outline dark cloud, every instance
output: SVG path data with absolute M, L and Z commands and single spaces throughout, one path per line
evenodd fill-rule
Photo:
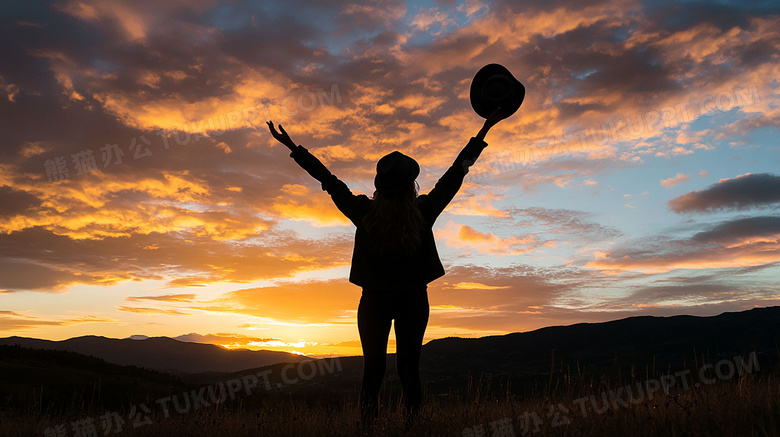
M 714 25 L 724 32 L 736 27 L 747 28 L 750 24 L 751 18 L 756 15 L 763 15 L 780 14 L 780 8 L 774 1 L 755 1 L 747 2 L 739 1 L 695 2 L 679 2 L 671 0 L 644 2 L 652 23 L 660 28 L 667 29 L 671 31 L 681 31 L 705 23 L 709 23 Z
M 629 31 L 628 26 L 616 28 L 615 23 L 608 20 L 601 20 L 589 25 L 578 27 L 550 38 L 535 36 L 534 41 L 537 50 L 547 54 L 544 65 L 552 66 L 550 79 L 566 84 L 566 88 L 557 91 L 563 96 L 580 97 L 586 95 L 596 95 L 605 92 L 625 91 L 627 96 L 646 96 L 655 93 L 667 93 L 680 89 L 676 82 L 675 71 L 671 66 L 661 61 L 662 54 L 659 49 L 646 46 L 624 47 L 621 42 L 614 40 L 613 35 L 620 30 Z M 585 105 L 584 110 L 592 109 Z
M 776 240 L 780 238 L 780 217 L 772 216 L 759 216 L 732 220 L 720 223 L 708 230 L 700 232 L 694 235 L 692 239 L 698 242 L 718 244 L 724 245 L 732 242 L 759 237 L 770 237 Z
M 558 2 L 552 2 L 544 0 L 535 0 L 519 2 L 511 0 L 502 0 L 495 3 L 495 7 L 499 9 L 499 14 L 536 13 L 547 12 L 564 7 L 569 11 L 573 12 L 588 8 L 601 6 L 605 8 L 610 8 L 613 2 L 609 0 L 595 0 L 573 1 L 565 2 L 565 5 Z
M 669 201 L 669 207 L 676 213 L 698 212 L 709 213 L 721 210 L 743 210 L 756 207 L 769 206 L 780 202 L 780 176 L 768 173 L 750 174 L 720 181 L 703 190 L 690 192 Z
M 0 189 L 0 217 L 9 217 L 24 213 L 41 205 L 41 201 L 33 194 L 23 191 L 17 190 L 9 186 L 2 186 Z
M 764 39 L 760 39 L 751 43 L 740 50 L 740 59 L 746 67 L 757 66 L 771 61 L 772 58 L 777 56 L 776 54 L 777 40 L 773 40 L 769 37 Z
M 26 259 L 17 259 L 4 257 L 0 257 L 0 288 L 9 291 L 31 290 L 48 292 L 59 290 L 74 283 L 84 281 L 75 272 L 59 270 L 38 262 Z

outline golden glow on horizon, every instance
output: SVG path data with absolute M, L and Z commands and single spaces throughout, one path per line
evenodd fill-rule
M 510 288 L 509 286 L 492 286 L 484 284 L 473 282 L 459 282 L 452 285 L 456 289 L 475 289 L 490 290 Z

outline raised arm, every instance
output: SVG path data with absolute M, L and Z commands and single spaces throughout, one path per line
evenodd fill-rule
M 485 138 L 489 130 L 499 122 L 507 117 L 500 107 L 495 109 L 485 121 L 479 132 L 472 138 L 483 147 L 479 148 L 471 146 L 472 141 L 459 153 L 452 167 L 460 167 L 463 171 L 463 176 L 468 173 L 468 168 L 474 164 L 482 151 L 487 145 Z
M 475 162 L 487 144 L 484 140 L 489 130 L 507 116 L 498 107 L 485 121 L 482 127 L 475 137 L 472 137 L 468 143 L 460 152 L 453 163 L 439 180 L 427 196 L 426 203 L 426 213 L 428 220 L 434 220 L 446 207 L 458 192 L 469 169 Z
M 286 146 L 291 152 L 290 156 L 305 170 L 318 181 L 323 184 L 323 190 L 327 190 L 326 186 L 338 179 L 315 157 L 311 154 L 302 146 L 296 145 L 281 125 L 278 126 L 281 133 L 276 130 L 272 121 L 268 121 L 269 130 L 275 139 Z
M 337 207 L 346 217 L 355 222 L 355 218 L 362 204 L 369 200 L 366 196 L 355 196 L 343 181 L 340 180 L 334 175 L 313 155 L 305 148 L 300 145 L 296 145 L 281 125 L 278 126 L 281 133 L 276 130 L 272 121 L 268 121 L 269 130 L 275 139 L 286 146 L 291 151 L 290 155 L 295 161 L 300 166 L 314 178 L 321 183 L 322 190 L 328 192 Z

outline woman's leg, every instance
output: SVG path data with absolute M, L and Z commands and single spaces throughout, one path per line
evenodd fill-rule
M 401 381 L 405 408 L 407 413 L 415 414 L 419 409 L 422 399 L 419 371 L 420 354 L 425 331 L 429 316 L 429 305 L 426 286 L 421 290 L 416 290 L 403 302 L 398 302 L 396 307 L 395 322 L 397 370 Z
M 358 307 L 358 328 L 363 352 L 364 366 L 360 403 L 361 418 L 364 422 L 378 416 L 378 398 L 384 376 L 386 364 L 387 344 L 392 321 L 388 306 L 377 298 L 368 297 L 364 294 Z

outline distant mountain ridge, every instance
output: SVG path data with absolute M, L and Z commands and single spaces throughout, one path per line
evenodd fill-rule
M 706 355 L 709 359 L 732 358 L 736 355 L 754 352 L 772 362 L 777 362 L 780 348 L 780 306 L 776 306 L 704 317 L 683 315 L 666 317 L 640 316 L 600 323 L 582 323 L 566 326 L 545 327 L 534 331 L 473 339 L 452 337 L 434 340 L 426 344 L 423 349 L 421 367 L 433 373 L 442 374 L 485 372 L 517 375 L 548 374 L 553 365 L 557 368 L 561 363 L 573 366 L 581 363 L 596 372 L 603 372 L 623 366 L 640 365 L 670 366 L 700 360 Z
M 773 362 L 777 361 L 780 348 L 780 306 L 721 314 L 708 317 L 679 315 L 666 317 L 640 316 L 599 323 L 582 323 L 566 326 L 547 327 L 527 332 L 477 338 L 463 338 L 453 337 L 433 340 L 422 346 L 421 373 L 458 379 L 466 374 L 540 375 L 549 373 L 552 367 L 583 365 L 593 372 L 610 371 L 621 365 L 677 365 L 706 355 L 714 359 L 755 352 Z M 110 363 L 181 373 L 199 373 L 214 372 L 231 373 L 283 363 L 296 363 L 310 358 L 288 353 L 271 351 L 227 350 L 216 345 L 181 341 L 166 337 L 113 339 L 95 336 L 84 336 L 61 341 L 54 341 L 20 337 L 0 338 L 0 345 L 18 345 L 29 348 L 71 351 L 100 358 Z M 362 368 L 362 357 L 341 357 L 344 367 L 359 373 Z M 395 366 L 392 355 L 388 360 L 388 370 L 391 375 Z
M 118 339 L 99 336 L 83 336 L 60 341 L 55 341 L 13 336 L 0 339 L 0 345 L 18 345 L 29 348 L 68 351 L 96 357 L 113 364 L 133 366 L 176 373 L 233 372 L 285 362 L 296 363 L 307 358 L 299 355 L 275 351 L 255 351 L 243 349 L 228 350 L 212 344 L 185 342 L 166 337 L 154 337 L 142 339 Z

